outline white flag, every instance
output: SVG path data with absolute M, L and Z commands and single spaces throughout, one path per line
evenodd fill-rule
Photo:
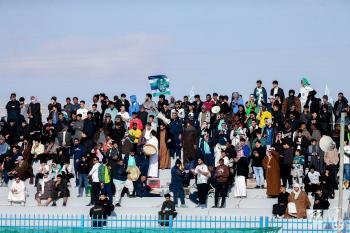
M 329 96 L 328 97 L 328 99 L 329 103 L 335 104 L 333 102 L 333 98 L 331 96 L 330 91 L 327 84 L 326 83 L 325 91 L 325 95 Z
M 188 97 L 189 101 L 189 102 L 193 102 L 194 100 L 194 94 L 195 96 L 194 91 L 194 87 L 192 87 L 190 92 L 189 95 L 189 99 Z

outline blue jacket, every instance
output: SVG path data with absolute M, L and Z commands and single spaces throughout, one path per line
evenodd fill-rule
M 80 145 L 75 145 L 73 146 L 71 151 L 74 161 L 75 164 L 77 162 L 75 162 L 78 158 L 80 161 L 82 157 L 85 153 L 85 150 L 83 146 L 79 144 Z
M 132 95 L 131 97 L 130 95 L 131 104 L 129 108 L 129 115 L 131 116 L 134 112 L 138 113 L 139 111 L 139 104 L 138 104 L 136 95 Z
M 238 112 L 239 108 L 238 109 L 239 105 L 241 105 L 245 106 L 244 103 L 243 99 L 241 97 L 240 99 L 239 97 L 238 102 L 233 101 L 231 102 L 232 108 L 233 113 L 236 114 Z
M 171 170 L 171 178 L 170 191 L 176 191 L 183 188 L 184 177 L 184 173 L 176 166 L 174 166 Z

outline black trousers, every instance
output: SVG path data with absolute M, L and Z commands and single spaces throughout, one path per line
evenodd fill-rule
M 91 191 L 91 204 L 95 204 L 98 200 L 99 199 L 100 187 L 100 183 L 98 182 L 92 182 Z
M 205 205 L 206 203 L 208 192 L 208 184 L 206 183 L 202 184 L 197 184 L 198 196 L 199 204 L 201 205 Z
M 283 186 L 287 187 L 287 181 L 290 186 L 294 184 L 293 183 L 291 173 L 291 166 L 289 165 L 281 164 L 281 169 L 280 167 L 282 181 L 283 185 Z
M 221 197 L 221 206 L 223 207 L 225 204 L 227 193 L 227 185 L 228 187 L 227 183 L 216 183 L 215 190 L 215 206 L 218 206 L 219 201 L 219 197 Z
M 326 166 L 329 167 L 331 171 L 332 182 L 333 182 L 335 189 L 338 189 L 337 177 L 338 169 L 337 165 L 330 165 Z

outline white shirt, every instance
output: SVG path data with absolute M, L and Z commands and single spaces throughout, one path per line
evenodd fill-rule
M 195 169 L 195 171 L 194 171 L 197 176 L 197 184 L 203 184 L 207 183 L 210 176 L 210 174 L 207 176 L 206 176 L 201 173 L 205 172 L 203 173 L 209 172 L 207 165 L 203 164 L 199 165 L 197 165 Z
M 99 182 L 98 169 L 100 165 L 100 163 L 96 163 L 96 165 L 95 163 L 89 173 L 89 176 L 93 177 L 92 178 L 92 182 Z
M 309 172 L 308 175 L 309 179 L 311 184 L 318 184 L 319 182 L 320 173 L 318 171 L 314 171 L 314 173 Z
M 309 86 L 305 86 L 300 88 L 300 93 L 301 95 L 300 100 L 302 103 L 306 103 L 308 95 L 310 94 L 308 93 L 314 89 Z
M 77 114 L 81 114 L 82 116 L 82 118 L 83 120 L 87 118 L 88 109 L 84 108 L 80 108 L 77 110 Z

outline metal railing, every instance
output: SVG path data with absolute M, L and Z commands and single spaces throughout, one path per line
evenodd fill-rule
M 183 230 L 185 229 L 191 232 L 197 231 L 202 233 L 207 231 L 210 232 L 222 232 L 219 230 L 226 230 L 225 232 L 229 232 L 228 230 L 239 229 L 265 229 L 265 232 L 280 232 L 350 232 L 350 221 L 347 220 L 339 224 L 336 220 L 328 219 L 330 220 L 278 219 L 267 217 L 235 217 L 193 216 L 179 216 L 174 219 L 162 220 L 156 215 L 118 215 L 112 216 L 107 219 L 92 220 L 88 215 L 41 215 L 33 214 L 29 215 L 23 214 L 0 214 L 0 233 L 2 228 L 11 227 L 11 229 L 37 229 L 54 230 L 67 228 L 72 229 L 91 229 L 94 223 L 101 222 L 100 227 L 104 221 L 103 230 L 109 230 L 138 229 L 138 232 L 146 232 L 151 229 L 158 231 L 157 232 Z

